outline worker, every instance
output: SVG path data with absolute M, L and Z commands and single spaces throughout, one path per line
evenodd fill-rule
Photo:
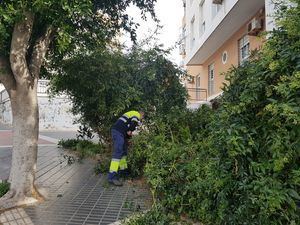
M 129 111 L 121 116 L 114 124 L 111 131 L 113 144 L 113 152 L 108 177 L 108 182 L 116 186 L 121 186 L 124 184 L 119 180 L 120 175 L 128 175 L 128 170 L 127 163 L 126 159 L 127 155 L 128 139 L 132 137 L 132 133 L 137 127 L 140 123 L 144 116 L 144 113 L 141 111 Z

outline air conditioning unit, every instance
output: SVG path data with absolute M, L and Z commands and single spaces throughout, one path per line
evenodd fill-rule
M 213 0 L 213 2 L 212 0 L 213 4 L 222 4 L 223 0 Z
M 248 35 L 250 35 L 254 36 L 258 35 L 259 32 L 262 31 L 263 27 L 263 21 L 264 20 L 255 18 L 253 19 L 248 23 L 247 27 Z

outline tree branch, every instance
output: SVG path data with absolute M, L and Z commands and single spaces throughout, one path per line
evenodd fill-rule
M 15 79 L 12 72 L 10 68 L 9 60 L 4 57 L 0 56 L 0 82 L 2 82 L 9 94 L 12 89 L 15 89 L 16 83 Z
M 47 29 L 43 35 L 38 39 L 37 40 L 34 46 L 33 51 L 31 57 L 31 62 L 29 66 L 29 67 L 31 74 L 34 78 L 38 78 L 40 73 L 40 70 L 46 54 L 49 46 L 51 42 L 53 37 L 52 35 L 54 31 L 53 27 L 52 26 L 48 26 Z
M 24 77 L 26 79 L 30 79 L 30 71 L 29 71 L 26 59 L 26 55 L 28 48 L 29 42 L 31 35 L 33 26 L 34 16 L 32 13 L 26 12 L 23 19 L 15 24 L 11 42 L 10 61 L 12 71 L 15 78 L 18 83 L 24 81 Z

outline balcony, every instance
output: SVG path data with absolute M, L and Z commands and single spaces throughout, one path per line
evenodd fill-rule
M 207 95 L 207 89 L 201 88 L 187 88 L 188 94 L 189 95 L 188 99 L 191 103 L 192 102 L 207 101 L 208 96 Z

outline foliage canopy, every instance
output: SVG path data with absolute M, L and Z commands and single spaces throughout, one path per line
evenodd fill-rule
M 53 31 L 53 40 L 50 46 L 48 57 L 51 57 L 53 64 L 59 65 L 59 62 L 64 56 L 69 55 L 78 49 L 85 50 L 95 49 L 96 46 L 104 46 L 123 29 L 124 30 L 130 32 L 132 39 L 136 39 L 135 31 L 138 25 L 133 20 L 127 13 L 126 9 L 132 4 L 140 8 L 143 16 L 146 16 L 146 13 L 150 13 L 155 20 L 154 9 L 155 0 L 130 0 L 126 1 L 120 0 L 76 0 L 72 1 L 64 0 L 59 1 L 53 0 L 35 0 L 31 1 L 23 0 L 6 0 L 0 2 L 0 55 L 8 55 L 10 51 L 10 45 L 14 27 L 17 22 L 23 20 L 26 12 L 30 12 L 34 17 L 34 23 L 30 39 L 28 55 L 30 55 L 34 44 L 50 27 Z
M 54 92 L 65 92 L 70 96 L 74 105 L 73 109 L 73 113 L 81 115 L 80 121 L 92 128 L 105 140 L 109 138 L 111 126 L 119 116 L 128 110 L 144 110 L 149 119 L 153 113 L 162 114 L 169 111 L 173 107 L 184 108 L 187 95 L 186 91 L 180 82 L 180 78 L 184 76 L 184 72 L 181 70 L 165 57 L 166 52 L 158 48 L 153 48 L 149 50 L 143 50 L 135 46 L 131 51 L 125 54 L 118 50 L 99 50 L 90 54 L 80 53 L 70 59 L 65 60 L 61 62 L 61 72 L 52 81 L 52 85 Z

